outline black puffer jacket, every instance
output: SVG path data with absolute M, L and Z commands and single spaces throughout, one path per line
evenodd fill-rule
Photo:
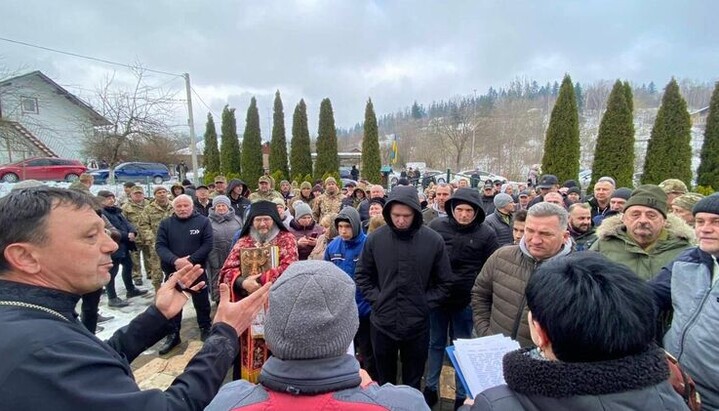
M 398 340 L 406 340 L 426 331 L 428 327 L 429 310 L 442 304 L 447 298 L 451 284 L 451 268 L 442 237 L 431 229 L 423 225 L 421 210 L 416 189 L 412 187 L 396 187 L 392 192 L 382 212 L 387 225 L 381 227 L 368 236 L 355 271 L 356 283 L 372 307 L 371 323 L 384 333 Z M 398 230 L 393 224 L 390 214 L 394 204 L 403 204 L 409 206 L 414 212 L 414 218 L 409 230 Z
M 118 207 L 113 206 L 109 207 L 103 207 L 102 211 L 102 215 L 104 215 L 116 230 L 120 231 L 120 238 L 118 250 L 112 255 L 112 259 L 121 259 L 126 257 L 130 251 L 136 250 L 136 246 L 135 243 L 129 240 L 129 234 L 133 233 L 137 234 L 137 230 L 127 219 L 122 213 L 122 210 Z
M 470 291 L 478 274 L 489 257 L 499 246 L 495 232 L 484 222 L 485 215 L 480 203 L 479 193 L 474 189 L 461 188 L 446 203 L 447 218 L 435 218 L 428 226 L 439 233 L 444 240 L 447 253 L 451 262 L 453 276 L 450 297 L 443 306 L 452 308 L 464 308 L 470 303 Z M 466 203 L 474 208 L 476 215 L 475 219 L 468 225 L 460 225 L 454 217 L 453 210 L 460 203 Z

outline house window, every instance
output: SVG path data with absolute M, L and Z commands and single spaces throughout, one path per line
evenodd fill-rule
M 38 105 L 37 98 L 27 97 L 21 97 L 22 112 L 25 113 L 38 114 Z

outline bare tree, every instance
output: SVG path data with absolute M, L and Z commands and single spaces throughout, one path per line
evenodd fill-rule
M 472 132 L 477 123 L 470 108 L 465 104 L 457 103 L 453 105 L 449 116 L 433 119 L 429 122 L 428 127 L 432 134 L 442 142 L 449 146 L 449 150 L 452 155 L 452 165 L 458 172 L 464 164 L 463 162 L 466 153 L 466 149 L 471 146 Z
M 173 99 L 177 92 L 146 84 L 144 70 L 139 66 L 133 69 L 135 82 L 132 88 L 115 88 L 115 75 L 110 76 L 98 89 L 95 96 L 96 110 L 111 122 L 110 126 L 88 133 L 85 140 L 85 152 L 90 158 L 103 159 L 113 166 L 122 160 L 137 159 L 138 147 L 145 145 L 156 146 L 165 146 L 164 140 L 169 141 L 176 106 Z

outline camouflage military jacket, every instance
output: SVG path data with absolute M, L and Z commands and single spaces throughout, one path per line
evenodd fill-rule
M 328 214 L 334 213 L 338 213 L 340 211 L 342 204 L 342 197 L 341 193 L 337 193 L 334 195 L 330 195 L 326 193 L 315 198 L 313 206 L 313 217 L 318 223 L 322 217 Z
M 146 244 L 151 245 L 154 243 L 158 228 L 160 223 L 163 219 L 172 215 L 173 211 L 171 203 L 168 203 L 165 207 L 159 206 L 155 201 L 151 201 L 144 209 L 141 214 L 139 224 L 137 225 L 142 237 L 147 242 Z
M 261 200 L 272 201 L 276 198 L 284 199 L 280 193 L 275 190 L 271 190 L 264 194 L 257 191 L 250 194 L 249 199 L 253 203 Z
M 136 237 L 136 245 L 150 245 L 146 241 L 141 229 L 142 213 L 149 203 L 150 202 L 144 198 L 140 204 L 130 201 L 126 201 L 122 207 L 122 211 L 125 216 L 131 224 L 138 228 L 139 234 L 137 239 Z

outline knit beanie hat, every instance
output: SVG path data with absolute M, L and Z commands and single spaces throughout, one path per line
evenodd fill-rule
M 692 211 L 694 216 L 695 215 L 700 212 L 702 212 L 719 215 L 719 194 L 714 194 L 709 196 L 705 197 L 697 202 Z
M 496 208 L 500 209 L 504 207 L 513 202 L 513 198 L 509 195 L 505 193 L 501 193 L 494 196 L 494 204 Z
M 157 194 L 160 191 L 168 191 L 166 187 L 162 186 L 155 186 L 153 190 L 153 194 Z
M 690 192 L 682 195 L 674 199 L 672 205 L 682 208 L 686 210 L 692 211 L 694 206 L 705 196 L 699 193 L 694 193 Z
M 621 188 L 616 189 L 611 196 L 611 198 L 621 198 L 627 200 L 629 199 L 632 193 L 631 189 L 625 187 L 621 187 Z
M 295 219 L 298 219 L 306 215 L 312 215 L 312 211 L 308 204 L 304 203 L 305 202 L 297 201 L 293 206 L 293 207 L 295 211 Z
M 300 190 L 305 189 L 312 189 L 312 187 L 311 183 L 305 181 L 300 184 Z
M 223 204 L 227 206 L 227 207 L 231 207 L 231 203 L 229 198 L 227 196 L 223 195 L 219 195 L 214 198 L 212 202 L 212 206 L 214 207 L 218 204 Z
M 330 182 L 335 184 L 336 186 L 337 184 L 337 182 L 335 178 L 333 177 L 328 177 L 324 180 L 324 184 L 325 186 Z
M 264 327 L 265 339 L 273 356 L 283 360 L 293 360 L 316 359 L 336 357 L 346 354 L 359 326 L 359 319 L 355 297 L 355 283 L 349 276 L 333 264 L 326 261 L 307 260 L 292 263 L 272 286 L 269 295 L 269 306 Z
M 628 210 L 630 207 L 639 205 L 652 208 L 660 212 L 665 218 L 667 214 L 667 194 L 662 189 L 655 185 L 647 184 L 638 187 L 634 190 L 624 206 L 624 211 Z

